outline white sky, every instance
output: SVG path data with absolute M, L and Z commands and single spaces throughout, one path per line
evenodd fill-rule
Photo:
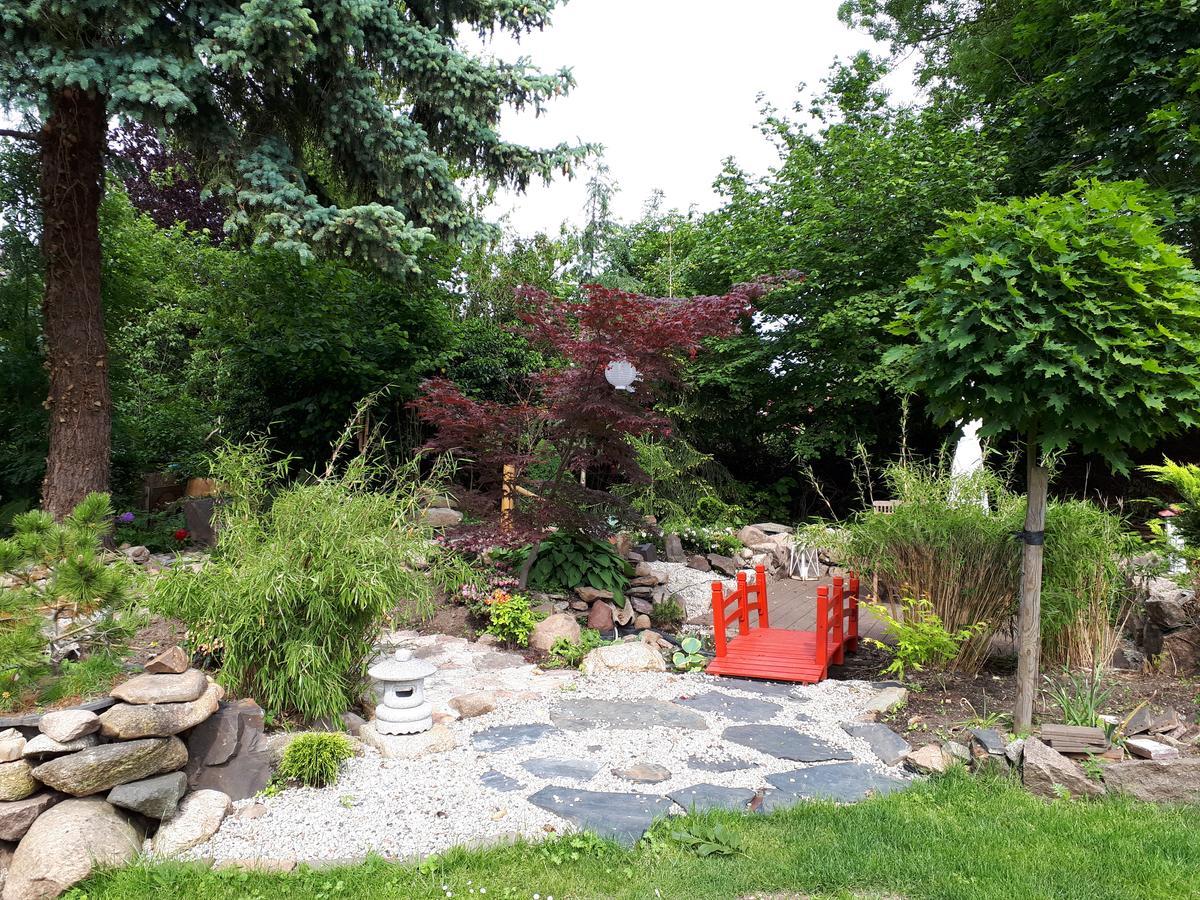
M 663 189 L 667 207 L 710 209 L 717 203 L 711 187 L 725 157 L 733 156 L 743 168 L 762 173 L 775 161 L 774 147 L 756 129 L 759 116 L 756 95 L 761 92 L 780 110 L 790 110 L 801 82 L 814 90 L 836 57 L 845 59 L 862 49 L 885 50 L 866 37 L 841 25 L 835 13 L 840 0 L 743 0 L 733 3 L 710 0 L 571 0 L 557 11 L 548 30 L 515 41 L 497 36 L 491 48 L 502 60 L 527 55 L 544 71 L 571 66 L 578 85 L 569 96 L 552 101 L 545 115 L 509 113 L 502 122 L 502 134 L 509 140 L 541 147 L 578 140 L 604 144 L 604 159 L 620 188 L 613 205 L 617 219 L 636 220 L 653 189 Z M 505 194 L 496 205 L 495 215 L 505 214 L 517 232 L 556 231 L 562 219 L 581 222 L 586 173 L 571 181 L 560 177 L 548 188 L 537 181 L 525 195 Z M 913 99 L 910 71 L 898 71 L 887 79 L 895 100 Z

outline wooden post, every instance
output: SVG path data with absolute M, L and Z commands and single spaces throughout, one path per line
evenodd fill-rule
M 831 655 L 831 663 L 840 665 L 844 663 L 844 580 L 840 577 L 835 577 L 833 581 L 833 591 L 832 602 L 834 619 L 833 624 L 833 651 Z
M 829 590 L 827 586 L 818 586 L 817 592 L 816 625 L 814 639 L 814 646 L 815 661 L 823 668 L 827 660 L 827 638 L 829 626 L 828 618 L 829 612 Z
M 859 628 L 859 603 L 860 583 L 856 574 L 851 571 L 849 583 L 849 619 L 846 643 L 847 650 L 852 653 L 857 651 Z
M 512 516 L 515 505 L 515 483 L 516 473 L 515 466 L 511 464 L 505 464 L 503 468 L 503 475 L 501 505 L 501 528 L 508 529 L 512 527 Z
M 739 635 L 749 635 L 749 605 L 747 579 L 744 571 L 736 574 L 738 604 Z
M 727 648 L 726 625 L 724 614 L 725 598 L 722 583 L 715 580 L 712 584 L 712 603 L 714 634 L 714 645 L 715 657 L 725 657 Z
M 1013 718 L 1015 731 L 1022 734 L 1030 732 L 1039 671 L 1040 643 L 1040 608 L 1044 543 L 1045 512 L 1048 486 L 1048 474 L 1046 468 L 1040 464 L 1037 441 L 1031 437 L 1027 443 L 1027 509 L 1024 527 L 1018 624 L 1018 659 L 1016 693 Z
M 766 574 L 764 565 L 758 565 L 755 569 L 756 576 L 755 581 L 758 615 L 758 627 L 762 629 L 770 628 L 767 600 Z

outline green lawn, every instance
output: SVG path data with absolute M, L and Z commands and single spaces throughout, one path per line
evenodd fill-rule
M 1200 897 L 1200 811 L 1161 808 L 1120 800 L 1043 802 L 1002 780 L 983 781 L 955 773 L 901 794 L 840 808 L 825 804 L 808 804 L 768 816 L 734 814 L 703 817 L 706 822 L 722 821 L 742 835 L 745 855 L 705 859 L 695 856 L 668 838 L 662 825 L 633 852 L 588 837 L 565 838 L 538 845 L 521 845 L 474 852 L 456 851 L 413 868 L 373 860 L 350 868 L 271 875 L 167 865 L 126 868 L 95 877 L 70 896 L 92 900 L 226 900 L 418 898 L 499 898 L 735 898 L 753 894 L 789 892 L 835 897 L 886 896 L 982 900 L 1045 898 L 1085 900 Z

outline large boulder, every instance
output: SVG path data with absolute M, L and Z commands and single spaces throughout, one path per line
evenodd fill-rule
M 102 745 L 50 760 L 34 769 L 33 776 L 50 787 L 74 796 L 85 796 L 109 790 L 115 786 L 183 768 L 188 759 L 187 749 L 177 737 L 145 739 Z
M 100 727 L 97 715 L 93 711 L 82 709 L 67 709 L 45 713 L 39 723 L 39 729 L 43 734 L 60 743 L 66 744 L 97 731 Z
M 562 613 L 558 613 L 548 617 L 537 624 L 530 635 L 529 642 L 530 647 L 547 653 L 555 642 L 561 638 L 565 638 L 574 643 L 578 643 L 581 635 L 581 629 L 574 616 Z
M 1024 786 L 1030 793 L 1050 799 L 1057 799 L 1065 793 L 1073 797 L 1089 797 L 1101 794 L 1105 791 L 1102 785 L 1088 778 L 1077 764 L 1035 737 L 1026 738 L 1023 746 L 1022 779 Z
M 458 526 L 463 521 L 463 513 L 454 509 L 442 507 L 435 507 L 424 510 L 422 517 L 424 524 L 434 528 L 445 528 Z
M 253 700 L 246 700 L 220 703 L 217 712 L 191 731 L 187 739 L 189 757 L 186 770 L 191 790 L 212 789 L 221 791 L 236 801 L 250 797 L 265 788 L 272 777 L 274 758 L 264 738 L 264 713 Z
M 767 544 L 770 539 L 767 533 L 752 525 L 746 525 L 737 532 L 737 538 L 745 546 L 752 547 L 759 545 Z
M 1200 624 L 1172 632 L 1163 636 L 1161 654 L 1163 664 L 1171 674 L 1188 677 L 1200 674 Z
M 38 817 L 57 802 L 62 796 L 49 792 L 41 792 L 20 801 L 0 802 L 0 841 L 19 841 Z
M 115 806 L 131 810 L 151 818 L 164 819 L 174 813 L 180 799 L 187 790 L 187 778 L 184 772 L 174 772 L 116 786 L 108 793 L 107 801 Z
M 666 671 L 667 666 L 661 654 L 657 649 L 639 641 L 635 641 L 596 648 L 588 653 L 581 664 L 580 668 L 584 675 L 596 675 L 611 671 L 630 672 L 656 672 Z
M 38 785 L 32 774 L 33 766 L 24 759 L 0 764 L 0 801 L 14 801 L 23 800 L 33 794 L 37 790 Z
M 1200 803 L 1200 757 L 1185 757 L 1160 760 L 1136 760 L 1111 764 L 1104 769 L 1104 782 L 1111 792 L 1123 793 L 1147 802 L 1188 803 Z
M 99 721 L 101 732 L 105 737 L 126 740 L 150 737 L 168 737 L 194 727 L 217 711 L 221 690 L 217 685 L 211 684 L 200 698 L 189 702 L 157 704 L 117 704 L 101 715 Z
M 59 756 L 75 752 L 95 746 L 99 743 L 99 736 L 94 733 L 76 738 L 70 742 L 62 743 L 45 734 L 39 734 L 27 742 L 23 751 L 23 756 L 27 759 L 41 760 L 46 757 Z
M 0 732 L 0 764 L 22 760 L 26 740 L 24 736 L 13 727 Z
M 203 672 L 195 669 L 191 669 L 179 674 L 145 674 L 137 676 L 114 688 L 110 693 L 116 700 L 134 704 L 169 703 L 182 703 L 194 701 L 201 697 L 210 686 Z
M 153 674 L 181 674 L 187 671 L 189 664 L 189 658 L 186 652 L 179 646 L 173 646 L 150 660 L 144 667 L 145 672 Z
M 130 863 L 140 851 L 143 835 L 128 818 L 102 799 L 90 797 L 83 799 L 68 799 L 43 813 L 33 824 L 17 847 L 5 882 L 3 900 L 49 900 L 88 877 L 96 866 L 115 867 Z
M 731 577 L 735 576 L 740 568 L 738 562 L 733 558 L 719 554 L 713 553 L 709 553 L 706 558 L 712 569 Z
M 669 533 L 664 536 L 664 553 L 667 562 L 676 563 L 681 563 L 686 561 L 686 556 L 682 544 L 680 536 L 675 533 Z
M 1150 580 L 1146 585 L 1147 593 L 1145 608 L 1148 619 L 1162 630 L 1167 631 L 1196 623 L 1195 610 L 1195 594 L 1168 578 L 1159 577 Z
M 575 591 L 578 597 L 589 605 L 600 601 L 611 601 L 613 598 L 613 592 L 588 586 L 579 586 Z
M 597 602 L 590 606 L 587 619 L 587 626 L 601 632 L 607 632 L 612 630 L 614 626 L 614 617 L 612 605 L 606 602 Z
M 163 821 L 153 840 L 152 847 L 154 853 L 161 856 L 172 856 L 177 855 L 207 840 L 217 831 L 231 807 L 231 801 L 228 795 L 216 790 L 199 790 L 187 795 L 169 818 Z

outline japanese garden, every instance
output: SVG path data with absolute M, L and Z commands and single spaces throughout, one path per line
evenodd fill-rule
M 853 898 L 863 900 L 1200 897 L 1200 6 L 1193 0 L 750 0 L 739 8 L 668 0 L 200 0 L 185 4 L 0 0 L 0 899 L 89 900 L 335 898 Z

